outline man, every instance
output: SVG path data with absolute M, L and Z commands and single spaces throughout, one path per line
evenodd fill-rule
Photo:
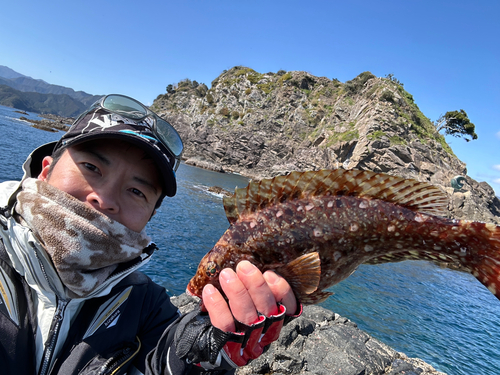
M 107 95 L 78 118 L 61 140 L 35 149 L 24 165 L 25 174 L 21 182 L 10 181 L 0 184 L 0 235 L 0 366 L 2 373 L 29 374 L 170 374 L 227 373 L 259 356 L 267 345 L 277 338 L 285 318 L 301 310 L 288 283 L 273 272 L 262 273 L 249 262 L 241 262 L 235 271 L 224 269 L 219 276 L 225 297 L 210 284 L 203 290 L 203 308 L 181 317 L 163 289 L 137 270 L 149 261 L 155 249 L 144 228 L 166 196 L 170 197 L 176 194 L 175 174 L 182 152 L 182 142 L 173 127 L 134 99 L 119 95 Z

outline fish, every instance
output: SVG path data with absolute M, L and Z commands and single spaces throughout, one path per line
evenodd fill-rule
M 248 260 L 262 271 L 272 270 L 286 279 L 298 300 L 305 305 L 320 303 L 333 294 L 326 289 L 347 278 L 362 264 L 378 264 L 411 260 L 458 263 L 465 270 L 470 272 L 500 300 L 500 228 L 497 224 L 447 218 L 448 194 L 438 187 L 425 182 L 364 170 L 333 169 L 316 171 L 292 172 L 288 175 L 250 182 L 246 188 L 236 188 L 234 194 L 223 199 L 224 208 L 230 226 L 214 246 L 200 261 L 196 273 L 188 283 L 186 292 L 193 296 L 201 297 L 204 286 L 210 283 L 222 292 L 217 276 L 223 268 L 235 268 L 240 261 Z

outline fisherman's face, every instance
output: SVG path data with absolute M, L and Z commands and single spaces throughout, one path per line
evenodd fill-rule
M 50 171 L 50 166 L 53 161 L 52 157 L 44 157 L 42 168 L 39 178 L 58 188 L 134 231 L 139 232 L 144 228 L 151 217 L 155 212 L 155 206 L 162 193 L 158 170 L 152 159 L 148 158 L 145 152 L 129 143 L 120 141 L 100 140 L 87 142 L 67 148 Z

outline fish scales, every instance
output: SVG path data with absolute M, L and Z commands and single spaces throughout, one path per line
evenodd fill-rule
M 443 212 L 447 198 L 435 187 L 413 180 L 407 180 L 393 176 L 364 171 L 349 171 L 337 170 L 297 173 L 250 185 L 245 189 L 236 190 L 234 201 L 226 202 L 226 211 L 231 225 L 214 247 L 201 261 L 196 274 L 188 285 L 187 292 L 200 297 L 203 286 L 210 283 L 220 289 L 217 274 L 225 267 L 235 268 L 238 262 L 247 259 L 263 271 L 273 270 L 286 278 L 300 301 L 305 304 L 320 302 L 330 295 L 325 289 L 347 278 L 362 263 L 374 264 L 416 259 L 459 262 L 471 272 L 498 297 L 500 289 L 500 229 L 497 225 L 474 222 L 453 220 L 434 215 Z

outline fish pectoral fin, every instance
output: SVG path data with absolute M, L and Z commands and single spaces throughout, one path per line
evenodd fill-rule
M 275 270 L 284 278 L 285 278 L 290 285 L 297 296 L 310 294 L 316 291 L 319 285 L 321 273 L 321 261 L 318 251 L 300 256 L 287 264 Z
M 320 303 L 324 301 L 332 295 L 334 294 L 333 292 L 321 291 L 316 291 L 311 294 L 303 296 L 300 300 L 300 302 L 304 305 L 309 305 L 316 304 Z

